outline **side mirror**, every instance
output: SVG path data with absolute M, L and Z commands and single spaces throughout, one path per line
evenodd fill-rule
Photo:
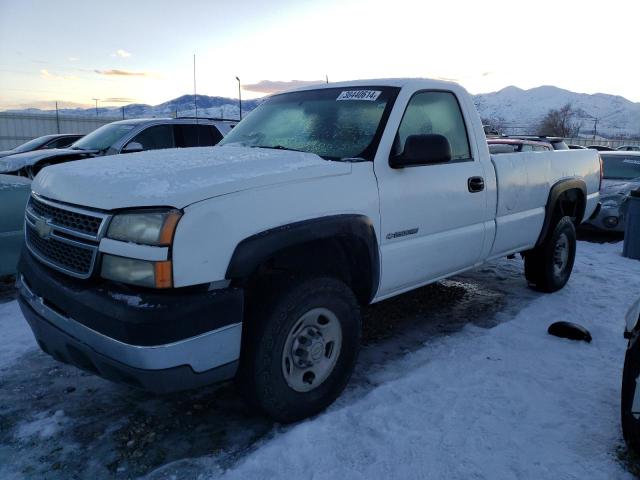
M 143 151 L 144 149 L 142 144 L 138 142 L 133 142 L 133 141 L 129 143 L 122 149 L 121 153 L 133 153 Z
M 409 135 L 405 142 L 404 151 L 400 154 L 390 158 L 390 166 L 393 168 L 402 168 L 406 166 L 441 163 L 450 161 L 452 157 L 450 144 L 448 140 L 445 136 L 436 134 Z

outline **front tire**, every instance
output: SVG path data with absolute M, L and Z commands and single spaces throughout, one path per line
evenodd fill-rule
M 563 288 L 569 279 L 574 265 L 576 249 L 576 234 L 575 227 L 570 217 L 566 216 L 559 220 L 555 227 L 540 246 L 530 251 L 525 254 L 525 276 L 532 287 L 542 292 L 551 293 Z
M 284 423 L 294 422 L 318 413 L 328 407 L 340 394 L 348 383 L 354 368 L 360 346 L 361 326 L 359 306 L 353 293 L 342 281 L 328 277 L 290 278 L 273 282 L 255 298 L 249 308 L 238 381 L 240 388 L 249 402 L 277 421 Z
M 635 335 L 629 342 L 625 357 L 622 382 L 621 397 L 621 421 L 624 439 L 628 446 L 637 453 L 640 453 L 640 419 L 633 415 L 634 409 L 636 414 L 640 417 L 640 399 L 636 400 L 636 409 L 633 406 L 636 395 L 640 396 L 640 392 L 636 380 L 640 372 L 640 343 Z

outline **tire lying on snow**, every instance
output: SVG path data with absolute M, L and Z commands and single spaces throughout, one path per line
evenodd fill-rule
M 240 388 L 249 402 L 277 421 L 285 423 L 297 421 L 320 412 L 332 403 L 344 389 L 353 371 L 359 350 L 361 331 L 360 310 L 356 299 L 349 287 L 339 280 L 329 277 L 313 277 L 309 278 L 282 278 L 274 282 L 251 301 L 244 339 L 240 369 L 237 380 Z
M 573 268 L 576 250 L 576 234 L 575 227 L 570 217 L 566 216 L 560 219 L 541 245 L 525 254 L 525 277 L 533 288 L 540 291 L 550 293 L 563 288 L 569 279 Z

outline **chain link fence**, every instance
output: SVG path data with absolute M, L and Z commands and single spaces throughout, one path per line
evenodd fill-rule
M 59 133 L 86 134 L 105 124 L 122 119 L 115 117 L 93 117 L 66 115 L 23 113 L 0 112 L 0 150 L 6 150 L 11 149 L 27 141 L 40 136 Z

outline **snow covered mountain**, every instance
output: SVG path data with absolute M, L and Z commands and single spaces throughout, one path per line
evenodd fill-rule
M 116 107 L 98 107 L 98 115 L 104 117 L 122 118 L 122 110 L 127 118 L 187 116 L 195 116 L 194 95 L 184 95 L 155 106 L 144 104 L 132 104 Z M 197 95 L 198 116 L 204 116 L 237 119 L 239 116 L 238 99 L 215 96 Z M 59 109 L 59 114 L 87 116 L 96 116 L 96 108 L 74 108 L 72 109 Z M 243 114 L 251 110 L 261 103 L 261 99 L 242 100 Z M 6 110 L 12 112 L 50 114 L 55 114 L 55 110 L 42 110 L 34 108 L 19 110 Z
M 618 136 L 640 138 L 640 103 L 634 103 L 620 96 L 605 94 L 588 94 L 578 93 L 552 86 L 543 86 L 526 90 L 510 86 L 496 92 L 474 95 L 474 101 L 481 117 L 493 125 L 499 127 L 506 133 L 537 133 L 537 127 L 541 120 L 550 109 L 558 109 L 570 102 L 576 113 L 575 121 L 581 123 L 580 134 L 588 136 L 593 134 L 595 118 L 598 118 L 597 133 L 606 137 Z M 124 105 L 124 113 L 127 118 L 146 117 L 195 116 L 193 95 L 184 95 L 158 105 L 134 104 Z M 238 104 L 237 99 L 215 96 L 197 95 L 198 116 L 238 118 Z M 99 116 L 118 118 L 122 117 L 122 107 L 99 107 Z M 67 114 L 92 116 L 96 113 L 94 107 L 85 109 L 61 109 L 60 114 Z M 261 99 L 242 101 L 243 114 L 260 105 Z M 27 109 L 10 111 L 36 113 L 56 113 L 52 110 Z
M 604 94 L 588 94 L 578 93 L 552 86 L 543 86 L 525 90 L 511 86 L 496 92 L 474 95 L 474 101 L 481 117 L 501 127 L 509 133 L 537 133 L 537 125 L 550 109 L 558 109 L 569 103 L 576 112 L 575 121 L 581 124 L 580 135 L 592 135 L 596 118 L 598 118 L 597 129 L 598 134 L 609 137 L 616 136 L 640 137 L 640 103 L 634 103 L 620 96 Z

